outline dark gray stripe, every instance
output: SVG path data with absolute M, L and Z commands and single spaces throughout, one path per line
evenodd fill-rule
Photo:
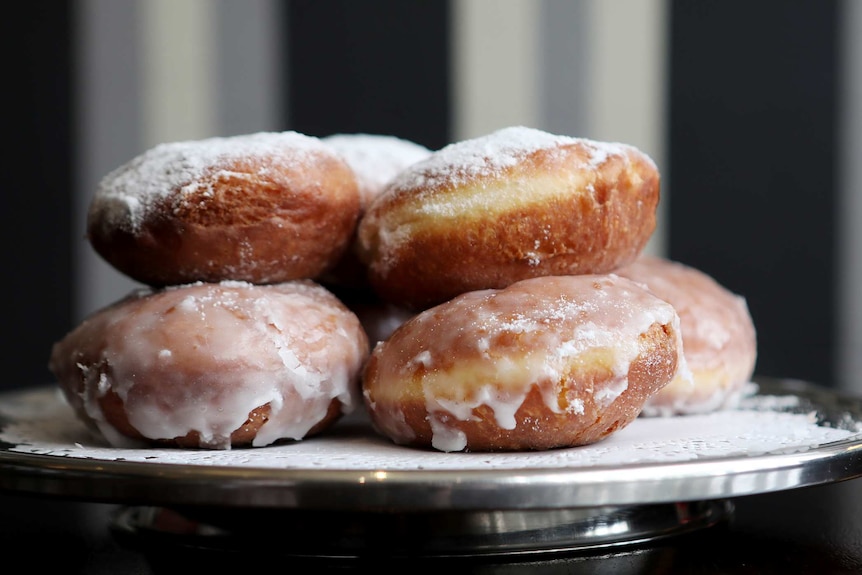
M 835 278 L 834 213 L 835 207 L 837 6 L 835 1 L 808 2 L 723 0 L 703 2 L 673 1 L 671 27 L 669 177 L 672 190 L 669 252 L 672 257 L 705 270 L 729 288 L 746 296 L 759 334 L 758 374 L 795 377 L 831 384 L 834 376 L 834 316 Z
M 71 326 L 72 300 L 69 288 L 72 282 L 71 207 L 71 190 L 73 185 L 73 149 L 72 3 L 36 3 L 18 5 L 14 18 L 2 18 L 0 33 L 6 46 L 3 72 L 8 84 L 3 91 L 3 133 L 11 138 L 3 155 L 3 206 L 0 210 L 0 242 L 4 246 L 2 290 L 3 312 L 3 374 L 0 378 L 0 390 L 45 383 L 52 377 L 47 368 L 51 344 Z
M 286 15 L 289 62 L 288 103 L 290 128 L 319 137 L 338 132 L 363 132 L 395 135 L 435 149 L 449 143 L 450 119 L 448 2 L 405 2 L 401 0 L 293 0 Z

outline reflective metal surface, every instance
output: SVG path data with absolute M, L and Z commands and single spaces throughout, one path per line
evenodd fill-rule
M 130 547 L 163 552 L 170 547 L 217 550 L 222 553 L 243 553 L 263 549 L 276 549 L 279 556 L 352 558 L 379 555 L 413 557 L 467 557 L 536 555 L 593 551 L 644 543 L 713 526 L 729 517 L 733 508 L 729 501 L 714 501 L 656 505 L 521 511 L 456 511 L 425 513 L 351 513 L 321 511 L 196 509 L 192 508 L 126 507 L 118 513 L 112 525 L 115 536 Z
M 755 455 L 708 458 L 679 462 L 544 469 L 394 470 L 368 468 L 364 470 L 268 469 L 214 465 L 183 465 L 77 458 L 29 453 L 18 446 L 0 444 L 0 489 L 135 505 L 302 509 L 327 509 L 342 512 L 464 510 L 550 510 L 705 501 L 841 481 L 862 475 L 862 441 L 858 432 L 847 439 L 788 452 L 773 452 Z M 823 425 L 855 429 L 862 420 L 862 400 L 839 395 L 802 381 L 759 379 L 762 394 L 795 395 L 802 399 L 796 410 L 814 411 Z M 0 401 L 21 401 L 21 395 L 3 394 Z

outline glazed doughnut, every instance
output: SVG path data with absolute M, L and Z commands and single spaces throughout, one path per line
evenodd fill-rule
M 339 133 L 322 138 L 324 142 L 334 148 L 354 171 L 358 184 L 360 199 L 360 218 L 370 204 L 382 191 L 388 183 L 407 167 L 431 155 L 431 150 L 414 142 L 390 135 L 359 133 Z M 351 244 L 334 268 L 326 272 L 318 279 L 328 285 L 355 288 L 368 289 L 365 267 L 358 258 L 355 232 Z
M 159 289 L 144 288 L 96 312 L 53 345 L 49 366 L 76 415 L 115 447 L 155 445 L 218 449 L 268 445 L 281 440 L 299 440 L 324 430 L 341 416 L 362 405 L 359 393 L 359 373 L 369 351 L 368 341 L 355 315 L 326 289 L 307 279 L 278 284 L 254 285 L 245 282 L 197 283 Z
M 423 311 L 399 326 L 388 339 L 375 345 L 363 374 L 363 397 L 374 428 L 395 443 L 447 451 L 499 451 L 536 450 L 593 444 L 637 419 L 646 400 L 665 386 L 684 365 L 678 317 L 673 307 L 634 282 L 615 275 L 581 275 L 528 278 L 504 288 L 468 292 Z
M 651 158 L 632 146 L 554 135 L 539 130 L 515 126 L 473 139 L 453 143 L 401 172 L 373 202 L 360 221 L 358 231 L 360 258 L 367 265 L 370 283 L 384 300 L 417 310 L 435 305 L 466 291 L 502 287 L 521 279 L 540 276 L 606 273 L 637 258 L 655 229 L 660 183 L 658 170 Z
M 686 362 L 691 372 L 691 379 L 677 378 L 647 401 L 643 415 L 665 415 L 708 412 L 735 406 L 748 386 L 753 375 L 757 356 L 756 330 L 745 299 L 727 289 L 706 273 L 685 264 L 654 256 L 643 255 L 633 263 L 617 270 L 618 274 L 643 284 L 654 293 L 674 306 L 679 316 Z
M 178 285 L 198 281 L 215 282 L 227 280 L 270 283 L 315 277 L 336 263 L 354 234 L 359 215 L 359 191 L 354 172 L 339 155 L 317 138 L 293 132 L 262 133 L 160 144 L 107 174 L 101 181 L 88 209 L 87 236 L 93 248 L 111 265 L 134 280 L 153 286 Z

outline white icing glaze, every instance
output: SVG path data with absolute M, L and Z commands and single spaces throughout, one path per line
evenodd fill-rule
M 598 351 L 606 357 L 613 372 L 612 381 L 591 390 L 595 401 L 602 408 L 612 403 L 627 389 L 630 364 L 640 355 L 639 337 L 655 323 L 673 326 L 678 338 L 678 316 L 672 307 L 625 278 L 608 275 L 533 278 L 516 283 L 503 290 L 485 290 L 467 293 L 421 313 L 404 323 L 390 339 L 377 345 L 373 352 L 379 360 L 381 384 L 376 392 L 396 404 L 400 386 L 419 377 L 426 410 L 434 423 L 434 447 L 447 450 L 462 443 L 447 423 L 450 418 L 465 421 L 471 418 L 475 408 L 484 405 L 492 409 L 498 426 L 503 429 L 514 429 L 516 413 L 533 387 L 538 387 L 549 410 L 559 413 L 560 386 L 571 363 L 584 354 Z M 566 409 L 574 416 L 584 413 L 583 403 L 576 403 Z M 434 414 L 447 413 L 446 419 Z
M 231 432 L 241 427 L 253 409 L 268 404 L 272 411 L 252 442 L 256 446 L 268 445 L 279 439 L 302 439 L 311 427 L 323 419 L 332 400 L 337 398 L 348 412 L 357 406 L 357 374 L 367 354 L 367 343 L 357 318 L 321 287 L 308 281 L 259 287 L 238 282 L 200 283 L 173 287 L 157 292 L 142 290 L 120 305 L 96 314 L 56 346 L 56 361 L 98 349 L 90 365 L 78 364 L 85 387 L 81 399 L 85 410 L 112 445 L 129 444 L 107 422 L 98 399 L 111 390 L 121 398 L 130 424 L 148 439 L 170 439 L 199 431 L 202 446 L 229 449 Z
M 626 473 L 627 467 L 648 464 L 715 460 L 728 457 L 754 457 L 769 453 L 802 453 L 835 441 L 858 439 L 862 424 L 851 419 L 847 428 L 818 425 L 815 414 L 784 412 L 800 405 L 799 397 L 760 395 L 745 398 L 737 409 L 672 418 L 641 418 L 600 443 L 584 446 L 535 452 L 489 453 L 444 453 L 439 450 L 417 450 L 396 445 L 373 432 L 361 418 L 364 414 L 358 410 L 337 424 L 330 433 L 288 445 L 272 445 L 261 449 L 220 451 L 167 448 L 132 449 L 112 447 L 88 432 L 65 403 L 56 395 L 35 390 L 21 400 L 0 402 L 0 413 L 7 422 L 0 429 L 0 440 L 12 446 L 9 451 L 67 458 L 144 463 L 150 465 L 175 465 L 226 466 L 236 469 L 275 469 L 321 471 L 356 470 L 420 471 L 441 470 L 509 470 L 515 473 L 525 470 L 557 469 L 584 470 L 600 467 L 607 473 Z
M 465 433 L 456 427 L 449 424 L 449 416 L 444 412 L 435 412 L 430 414 L 429 421 L 433 433 L 432 442 L 432 447 L 440 451 L 449 452 L 464 450 L 467 445 L 467 438 Z
M 737 400 L 740 389 L 752 377 L 756 359 L 756 332 L 744 298 L 730 291 L 704 272 L 678 262 L 652 256 L 641 256 L 638 260 L 616 271 L 620 274 L 644 285 L 658 296 L 672 304 L 678 312 L 687 365 L 690 369 L 690 379 L 685 382 L 674 381 L 650 399 L 644 411 L 645 415 L 668 415 L 706 412 L 733 406 Z
M 284 132 L 266 132 L 159 144 L 112 171 L 102 178 L 91 202 L 91 212 L 101 214 L 106 226 L 136 231 L 162 198 L 174 195 L 179 203 L 187 195 L 200 191 L 203 182 L 214 181 L 212 177 L 203 179 L 203 175 L 223 172 L 223 162 L 252 157 L 259 163 L 258 175 L 265 176 L 273 162 L 278 162 L 281 170 L 287 161 L 296 164 L 297 170 L 322 152 L 331 156 L 333 151 L 317 138 L 290 131 Z M 248 176 L 231 172 L 233 176 L 244 177 Z M 212 194 L 212 190 L 204 190 L 204 195 Z

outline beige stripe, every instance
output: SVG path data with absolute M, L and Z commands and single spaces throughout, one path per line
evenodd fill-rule
M 587 123 L 588 136 L 602 140 L 619 141 L 635 145 L 654 159 L 663 173 L 667 170 L 665 136 L 666 123 L 665 110 L 667 10 L 666 0 L 586 0 L 589 5 L 588 13 L 590 37 L 589 47 L 590 55 L 588 68 Z M 654 253 L 665 253 L 667 240 L 669 192 L 667 178 L 663 178 L 662 198 L 658 215 L 659 225 L 647 249 Z
M 515 125 L 537 126 L 538 117 L 538 30 L 540 2 L 524 0 L 454 0 L 453 5 L 452 33 L 453 107 L 452 129 L 453 139 L 457 140 L 484 135 L 500 128 Z
M 216 93 L 215 40 L 214 28 L 216 3 L 206 0 L 148 0 L 141 3 L 142 21 L 141 34 L 144 82 L 143 123 L 145 148 L 166 141 L 198 138 L 216 135 L 217 127 Z
M 90 198 L 103 175 L 148 148 L 162 142 L 276 128 L 282 104 L 278 74 L 283 53 L 280 43 L 281 20 L 277 18 L 277 0 L 245 0 L 241 4 L 228 0 L 86 0 L 77 5 L 81 63 L 78 80 L 81 85 L 78 118 L 80 129 L 76 204 L 73 240 L 78 247 L 75 264 L 76 284 L 75 313 L 78 319 L 124 295 L 137 285 L 101 260 L 82 237 Z
M 453 139 L 479 136 L 505 126 L 523 124 L 557 133 L 632 144 L 649 154 L 664 172 L 665 168 L 665 58 L 667 0 L 577 0 L 578 6 L 559 0 L 456 0 L 453 5 Z M 647 249 L 654 253 L 665 253 L 669 192 L 666 178 L 658 216 L 658 227 Z M 547 93 L 552 89 L 572 92 L 567 94 Z M 566 133 L 578 125 L 583 133 Z M 559 53 L 581 49 L 587 53 Z M 571 18 L 570 22 L 558 22 L 559 17 Z M 571 35 L 581 35 L 575 42 Z

